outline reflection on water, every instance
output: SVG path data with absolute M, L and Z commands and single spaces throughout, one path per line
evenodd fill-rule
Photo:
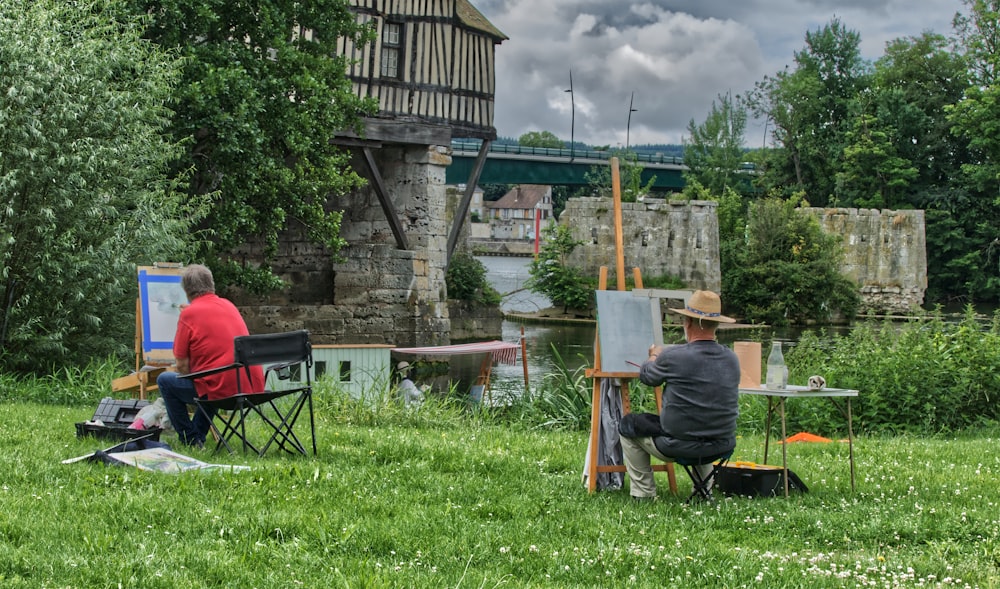
M 529 387 L 539 383 L 544 375 L 555 372 L 558 364 L 556 353 L 561 357 L 565 366 L 571 371 L 584 366 L 590 366 L 592 362 L 595 325 L 545 325 L 523 324 L 526 345 Z M 499 389 L 518 394 L 524 389 L 524 370 L 518 353 L 518 364 L 514 366 L 502 364 L 494 365 L 491 379 L 491 387 L 495 392 Z M 451 359 L 451 377 L 463 381 L 460 386 L 464 389 L 474 376 L 478 373 L 481 356 L 456 356 Z M 522 324 L 504 320 L 502 330 L 502 340 L 510 342 L 519 342 Z

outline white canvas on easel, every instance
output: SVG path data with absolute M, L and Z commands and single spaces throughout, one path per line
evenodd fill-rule
M 617 291 L 606 290 L 607 268 L 602 266 L 597 290 L 598 324 L 593 368 L 586 371 L 586 377 L 593 379 L 591 427 L 584 467 L 583 479 L 590 493 L 597 489 L 599 474 L 608 474 L 616 477 L 625 472 L 617 430 L 617 419 L 631 411 L 629 396 L 629 381 L 638 376 L 639 366 L 647 358 L 650 344 L 663 344 L 659 294 L 643 289 L 640 270 L 633 267 L 634 291 L 626 291 L 622 230 L 620 175 L 617 157 L 610 159 L 614 205 Z M 653 471 L 666 471 L 671 492 L 676 494 L 677 486 L 672 463 L 652 465 Z M 658 386 L 655 390 L 658 412 L 661 407 L 660 390 Z M 616 483 L 607 478 L 608 488 L 614 488 Z M 606 422 L 603 417 L 606 412 L 609 418 Z M 608 459 L 617 461 L 613 465 Z
M 648 356 L 648 349 L 652 344 L 663 344 L 662 323 L 658 298 L 637 295 L 632 291 L 596 290 L 596 296 L 601 357 L 601 369 L 606 372 L 638 372 L 638 367 Z

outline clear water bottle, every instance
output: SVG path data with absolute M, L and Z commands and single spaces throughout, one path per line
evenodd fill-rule
M 766 388 L 771 389 L 782 389 L 786 388 L 787 382 L 787 368 L 784 361 L 781 345 L 779 341 L 774 341 L 769 355 L 767 360 L 766 379 Z

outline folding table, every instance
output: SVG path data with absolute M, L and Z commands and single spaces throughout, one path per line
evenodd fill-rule
M 772 414 L 778 409 L 781 421 L 782 463 L 785 497 L 789 495 L 787 460 L 787 442 L 785 405 L 786 399 L 828 398 L 847 419 L 848 433 L 851 489 L 855 491 L 855 473 L 853 449 L 853 429 L 851 409 L 851 399 L 859 395 L 859 391 L 851 389 L 824 388 L 814 391 L 805 386 L 789 385 L 783 389 L 772 389 L 762 385 L 757 387 L 743 387 L 739 389 L 740 394 L 763 396 L 767 398 L 768 404 L 765 431 L 764 464 L 768 456 Z M 846 403 L 839 402 L 842 398 Z

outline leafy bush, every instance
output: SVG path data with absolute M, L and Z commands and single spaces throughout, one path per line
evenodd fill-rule
M 651 176 L 643 185 L 643 174 L 645 167 L 638 162 L 638 156 L 635 151 L 626 149 L 614 149 L 610 156 L 619 158 L 619 180 L 622 202 L 637 202 L 640 196 L 649 195 L 652 191 L 657 177 Z M 607 165 L 593 166 L 584 176 L 591 190 L 593 196 L 611 197 L 613 193 L 613 187 L 611 167 Z
M 449 264 L 446 276 L 446 282 L 449 298 L 470 301 L 488 305 L 499 305 L 501 301 L 501 295 L 490 284 L 486 278 L 487 271 L 484 265 L 469 253 L 460 251 L 455 253 Z
M 720 245 L 723 264 L 723 299 L 730 310 L 748 321 L 775 325 L 829 323 L 836 319 L 849 320 L 856 314 L 859 303 L 857 285 L 839 272 L 842 253 L 837 236 L 824 234 L 817 220 L 797 212 L 795 201 L 773 198 L 756 202 L 751 208 L 746 240 L 729 240 Z
M 592 391 L 591 381 L 585 377 L 586 366 L 582 366 L 573 371 L 568 370 L 561 356 L 553 345 L 555 371 L 544 375 L 540 384 L 527 394 L 514 401 L 515 409 L 511 413 L 516 419 L 537 427 L 584 431 L 588 430 L 590 426 Z
M 812 374 L 823 375 L 830 387 L 858 389 L 861 396 L 852 404 L 855 431 L 895 433 L 908 432 L 927 434 L 958 431 L 997 423 L 1000 418 L 1000 404 L 996 403 L 1000 388 L 1000 314 L 985 327 L 970 305 L 961 321 L 949 324 L 938 312 L 926 319 L 902 323 L 866 321 L 853 328 L 848 334 L 831 338 L 808 331 L 786 355 L 792 381 L 803 382 Z M 808 431 L 820 432 L 843 431 L 843 418 L 829 402 L 808 402 L 787 405 L 789 423 Z

